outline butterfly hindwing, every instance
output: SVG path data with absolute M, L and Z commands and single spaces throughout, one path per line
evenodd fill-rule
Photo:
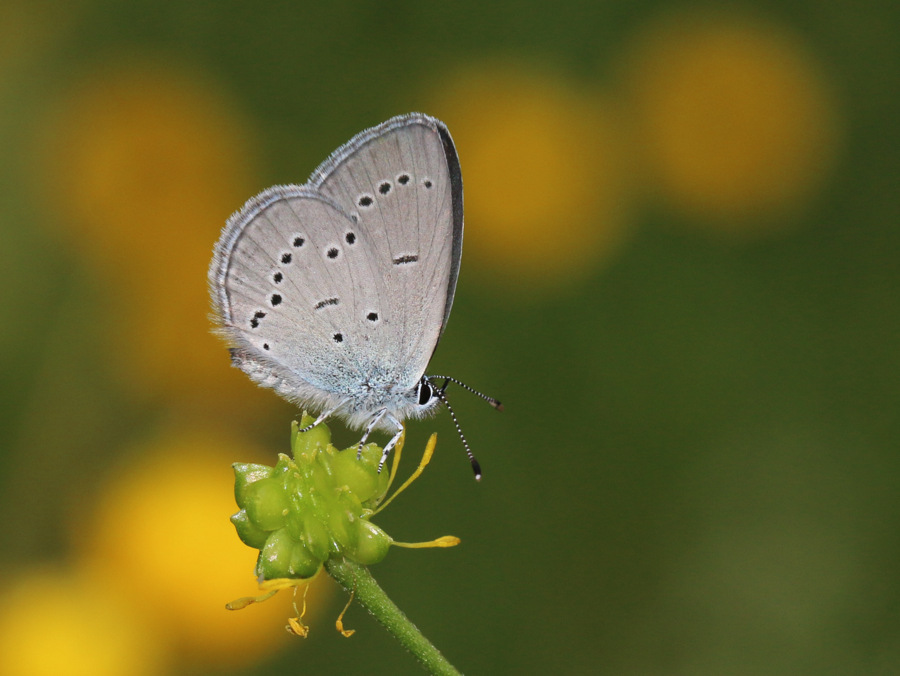
M 287 186 L 269 189 L 249 203 L 231 219 L 223 237 L 219 258 L 221 324 L 231 342 L 258 360 L 274 362 L 280 370 L 326 392 L 336 392 L 341 384 L 367 370 L 360 348 L 366 337 L 358 332 L 355 318 L 378 297 L 374 274 L 367 268 L 367 258 L 359 253 L 365 237 L 353 236 L 354 246 L 347 245 L 347 234 L 353 232 L 354 223 L 331 202 L 307 188 Z

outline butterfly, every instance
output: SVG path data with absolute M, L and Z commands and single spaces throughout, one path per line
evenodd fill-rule
M 458 279 L 463 241 L 463 187 L 458 155 L 446 125 L 431 116 L 413 113 L 393 118 L 354 136 L 315 170 L 305 184 L 273 186 L 254 197 L 230 217 L 215 247 L 208 278 L 218 333 L 229 343 L 232 362 L 260 386 L 271 388 L 287 400 L 320 413 L 304 432 L 333 416 L 345 420 L 350 427 L 364 430 L 359 449 L 375 428 L 394 433 L 383 452 L 382 464 L 401 436 L 404 420 L 430 414 L 443 402 L 452 415 L 477 478 L 482 474 L 445 395 L 446 386 L 453 381 L 502 410 L 501 403 L 449 377 L 424 374 L 448 321 Z

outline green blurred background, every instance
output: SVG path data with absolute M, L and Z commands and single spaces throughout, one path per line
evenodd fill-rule
M 332 627 L 346 597 L 324 581 L 311 596 L 306 641 L 283 633 L 290 598 L 227 614 L 223 603 L 254 592 L 253 552 L 239 543 L 227 520 L 232 510 L 230 462 L 273 459 L 285 451 L 295 409 L 246 381 L 208 330 L 206 272 L 213 243 L 230 212 L 271 183 L 301 182 L 338 144 L 393 115 L 419 109 L 445 120 L 457 142 L 466 188 L 466 247 L 453 315 L 430 371 L 451 374 L 505 402 L 502 415 L 457 390 L 452 400 L 486 477 L 476 485 L 448 415 L 410 425 L 404 469 L 410 472 L 429 433 L 439 432 L 437 455 L 425 475 L 377 521 L 399 541 L 457 534 L 463 543 L 453 550 L 395 551 L 371 570 L 390 595 L 461 670 L 474 674 L 891 674 L 900 672 L 900 424 L 900 227 L 900 10 L 894 2 L 579 2 L 328 3 L 5 2 L 0 7 L 0 505 L 7 522 L 0 539 L 0 672 L 12 674 L 135 674 L 418 673 L 413 660 L 356 605 L 343 620 L 357 635 L 345 640 Z M 335 424 L 337 441 L 349 446 L 358 435 Z

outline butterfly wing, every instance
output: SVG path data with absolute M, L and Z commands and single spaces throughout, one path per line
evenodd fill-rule
M 372 268 L 384 282 L 387 293 L 379 298 L 385 310 L 381 320 L 388 329 L 377 336 L 382 354 L 390 354 L 401 370 L 396 374 L 400 385 L 414 387 L 424 372 L 449 318 L 459 270 L 463 235 L 463 199 L 461 174 L 457 154 L 451 137 L 444 124 L 426 115 L 414 113 L 394 118 L 361 133 L 336 151 L 310 176 L 309 185 L 331 199 L 354 218 L 373 246 L 368 251 Z
M 365 325 L 355 319 L 367 308 L 375 305 L 379 292 L 378 280 L 362 250 L 366 245 L 366 237 L 357 231 L 351 218 L 325 197 L 305 186 L 278 186 L 262 192 L 231 217 L 218 243 L 209 276 L 218 323 L 227 340 L 233 345 L 234 361 L 259 384 L 276 389 L 282 396 L 300 403 L 332 406 L 349 393 L 371 368 L 375 357 L 367 358 Z

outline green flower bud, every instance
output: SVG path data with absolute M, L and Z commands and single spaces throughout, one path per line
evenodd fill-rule
M 377 472 L 383 450 L 374 444 L 365 445 L 358 460 L 356 445 L 340 452 L 330 444 L 330 430 L 323 423 L 302 434 L 299 429 L 312 423 L 313 419 L 305 415 L 300 423 L 293 423 L 291 438 L 293 458 L 281 454 L 275 467 L 250 464 L 235 464 L 235 497 L 240 510 L 231 519 L 243 543 L 260 550 L 256 572 L 262 580 L 282 578 L 306 579 L 313 576 L 331 556 L 342 556 L 364 565 L 376 563 L 385 557 L 393 540 L 382 530 L 368 521 L 378 503 L 382 501 L 389 487 L 389 472 Z

